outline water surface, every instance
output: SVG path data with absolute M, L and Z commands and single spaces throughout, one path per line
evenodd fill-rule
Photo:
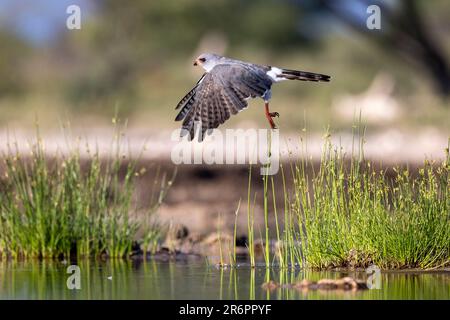
M 277 282 L 290 283 L 304 279 L 317 280 L 324 278 L 338 278 L 349 276 L 360 279 L 366 279 L 367 275 L 363 272 L 303 272 L 299 270 L 295 272 L 283 272 L 273 269 L 268 271 L 264 268 L 252 269 L 245 265 L 237 268 L 223 270 L 207 264 L 203 259 L 191 261 L 163 262 L 135 260 L 80 261 L 76 264 L 80 267 L 80 290 L 70 290 L 67 286 L 68 273 L 66 268 L 72 263 L 49 261 L 16 262 L 12 261 L 0 261 L 0 299 L 450 299 L 450 272 L 425 273 L 421 272 L 381 272 L 381 289 L 376 289 L 353 292 L 347 291 L 311 291 L 304 292 L 289 288 L 284 288 L 267 291 L 260 287 L 269 278 Z

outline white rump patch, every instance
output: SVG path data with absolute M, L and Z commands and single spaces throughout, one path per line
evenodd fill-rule
M 275 67 L 271 67 L 271 68 L 266 74 L 275 82 L 284 81 L 282 80 L 287 80 L 286 78 L 278 77 L 278 76 L 282 74 L 282 69 Z

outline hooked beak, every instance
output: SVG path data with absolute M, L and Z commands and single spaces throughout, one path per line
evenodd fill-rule
M 196 59 L 193 63 L 194 66 L 197 66 L 198 64 Z

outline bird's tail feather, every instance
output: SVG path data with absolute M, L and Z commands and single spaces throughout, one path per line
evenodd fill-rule
M 291 80 L 309 81 L 320 82 L 318 81 L 325 82 L 329 82 L 331 79 L 331 77 L 327 75 L 309 72 L 286 69 L 282 69 L 282 73 L 277 77 L 279 77 Z

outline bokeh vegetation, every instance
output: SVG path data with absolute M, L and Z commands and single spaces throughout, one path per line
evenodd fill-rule
M 377 121 L 370 124 L 372 128 L 434 126 L 447 133 L 449 109 L 425 63 L 410 61 L 421 54 L 421 46 L 413 46 L 407 50 L 393 45 L 404 42 L 395 38 L 406 34 L 408 39 L 417 38 L 405 12 L 405 1 L 397 1 L 401 9 L 390 12 L 391 17 L 382 21 L 382 29 L 373 31 L 364 30 L 366 13 L 363 9 L 356 25 L 349 25 L 347 17 L 338 14 L 330 8 L 330 1 L 246 1 L 240 0 L 205 2 L 197 0 L 175 1 L 135 1 L 128 6 L 117 0 L 103 0 L 87 11 L 81 2 L 82 15 L 82 30 L 66 30 L 64 23 L 55 26 L 58 37 L 47 43 L 30 43 L 19 37 L 12 28 L 2 27 L 0 35 L 3 44 L 0 50 L 0 108 L 2 115 L 0 121 L 4 125 L 16 122 L 23 125 L 32 123 L 35 113 L 50 124 L 62 114 L 95 119 L 92 123 L 99 126 L 108 122 L 118 105 L 124 116 L 128 116 L 136 127 L 153 128 L 175 128 L 173 107 L 183 95 L 201 75 L 201 71 L 191 66 L 192 59 L 199 51 L 214 51 L 254 62 L 315 71 L 332 75 L 334 81 L 325 85 L 305 83 L 285 83 L 274 90 L 273 107 L 282 115 L 280 127 L 295 130 L 302 128 L 306 116 L 309 130 L 321 130 L 329 123 L 335 128 L 347 128 L 353 117 L 339 117 L 331 107 L 337 97 L 347 94 L 355 95 L 365 91 L 380 72 L 388 74 L 395 84 L 392 95 L 400 104 L 402 112 L 392 121 Z M 416 1 L 415 11 L 420 18 L 420 25 L 444 58 L 448 58 L 450 49 L 449 10 L 446 0 L 427 3 Z M 253 107 L 226 125 L 235 126 L 237 121 L 250 121 L 265 125 L 257 100 L 252 101 Z M 366 1 L 347 1 L 357 9 Z M 344 4 L 338 1 L 336 6 L 345 8 Z M 399 27 L 394 21 L 404 21 Z M 354 109 L 361 107 L 355 101 Z M 68 15 L 61 12 L 62 20 Z

